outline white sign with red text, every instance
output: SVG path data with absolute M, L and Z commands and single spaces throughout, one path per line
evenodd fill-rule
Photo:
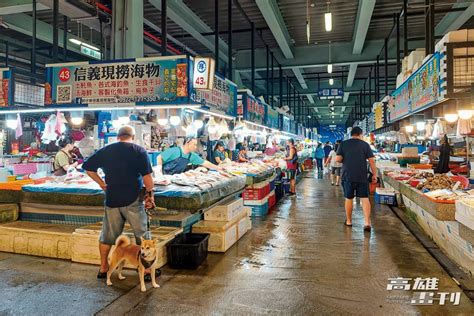
M 214 84 L 215 66 L 215 62 L 213 58 L 196 57 L 194 60 L 193 83 L 193 88 L 198 89 L 210 90 L 213 88 Z

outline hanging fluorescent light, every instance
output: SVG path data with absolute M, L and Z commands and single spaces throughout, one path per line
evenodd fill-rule
M 332 73 L 333 69 L 333 65 L 332 64 L 328 64 L 327 67 L 327 71 L 330 75 Z
M 80 45 L 83 43 L 79 40 L 74 38 L 70 38 L 69 40 L 70 42 L 76 44 L 76 45 Z
M 306 29 L 307 41 L 309 45 L 310 43 L 310 23 L 308 20 L 306 23 Z
M 335 83 L 334 82 L 333 78 L 331 78 L 329 79 L 329 83 L 331 86 Z
M 330 12 L 326 13 L 325 14 L 325 30 L 328 32 L 332 31 L 332 13 Z
M 84 42 L 82 42 L 82 46 L 87 47 L 94 50 L 99 51 L 100 49 L 94 46 Z

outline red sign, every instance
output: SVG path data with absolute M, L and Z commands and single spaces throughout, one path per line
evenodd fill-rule
M 71 76 L 70 70 L 67 68 L 62 68 L 58 74 L 60 81 L 65 82 L 69 80 Z

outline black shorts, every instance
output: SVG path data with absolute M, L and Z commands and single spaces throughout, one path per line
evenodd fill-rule
M 333 175 L 340 176 L 341 174 L 341 167 L 331 167 L 331 172 Z
M 365 182 L 354 182 L 346 181 L 342 180 L 342 185 L 344 193 L 344 197 L 347 199 L 352 199 L 355 197 L 364 198 L 368 198 L 369 196 L 369 183 Z
M 289 169 L 287 170 L 288 176 L 288 178 L 291 180 L 295 179 L 296 177 L 297 170 L 293 169 Z

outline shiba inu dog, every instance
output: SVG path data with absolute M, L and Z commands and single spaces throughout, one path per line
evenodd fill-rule
M 152 285 L 155 289 L 160 287 L 156 282 L 155 275 L 157 260 L 156 240 L 146 240 L 141 237 L 141 246 L 131 244 L 130 240 L 127 236 L 121 235 L 116 240 L 116 246 L 110 257 L 109 268 L 107 275 L 107 284 L 108 286 L 112 285 L 110 278 L 116 268 L 118 271 L 118 276 L 119 280 L 124 280 L 125 278 L 122 274 L 122 269 L 126 262 L 138 268 L 141 288 L 142 293 L 146 291 L 145 282 L 144 278 L 146 269 L 150 268 Z

